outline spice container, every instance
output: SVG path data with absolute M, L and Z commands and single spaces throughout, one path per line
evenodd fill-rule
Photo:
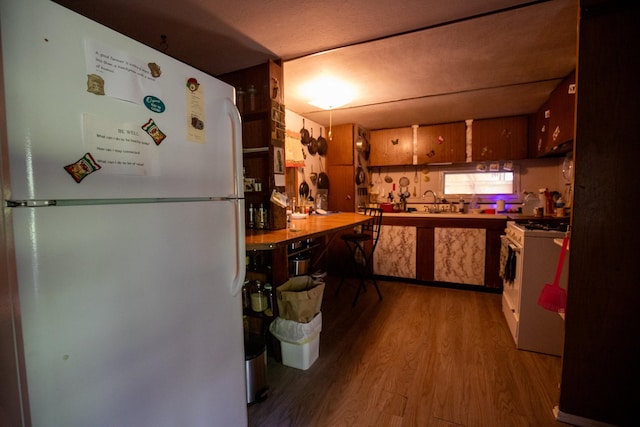
M 265 293 L 264 287 L 260 281 L 256 281 L 253 286 L 251 290 L 251 309 L 256 312 L 262 312 L 266 310 L 268 303 L 267 297 Z

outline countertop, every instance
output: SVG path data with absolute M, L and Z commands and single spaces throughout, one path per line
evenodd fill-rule
M 308 238 L 312 238 L 327 235 L 341 230 L 348 229 L 368 221 L 370 217 L 359 213 L 349 212 L 343 212 L 324 215 L 313 214 L 303 219 L 291 219 L 288 228 L 277 230 L 247 230 L 245 241 L 247 250 L 265 250 L 270 249 Z

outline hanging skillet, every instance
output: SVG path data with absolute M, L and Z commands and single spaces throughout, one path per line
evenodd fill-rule
M 322 128 L 320 128 L 320 135 L 317 140 L 317 143 L 318 153 L 321 157 L 326 155 L 328 146 L 327 141 L 322 135 Z
M 311 129 L 310 138 L 308 145 L 309 154 L 314 155 L 317 153 L 318 149 L 318 145 L 317 141 L 313 136 L 313 129 Z
M 327 175 L 324 171 L 322 160 L 320 162 L 321 172 L 318 176 L 317 184 L 317 188 L 320 189 L 328 190 L 329 188 L 329 179 Z
M 307 182 L 306 181 L 305 176 L 304 169 L 302 169 L 303 176 L 303 180 L 299 187 L 299 194 L 301 198 L 305 199 L 308 197 L 309 193 L 309 186 Z
M 304 145 L 308 145 L 310 140 L 309 130 L 305 129 L 305 122 L 303 118 L 303 126 L 301 130 L 300 131 L 301 139 L 301 143 Z

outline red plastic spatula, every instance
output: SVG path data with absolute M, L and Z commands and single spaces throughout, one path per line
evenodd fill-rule
M 567 249 L 569 238 L 568 233 L 563 237 L 562 248 L 560 254 L 557 268 L 553 284 L 545 284 L 539 297 L 538 304 L 545 309 L 556 312 L 564 313 L 566 308 L 567 296 L 566 290 L 559 286 L 559 282 Z

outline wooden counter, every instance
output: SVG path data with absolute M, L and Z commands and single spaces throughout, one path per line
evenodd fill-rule
M 245 242 L 246 244 L 246 250 L 268 250 L 283 246 L 296 241 L 324 236 L 343 230 L 348 229 L 368 221 L 371 218 L 359 213 L 347 212 L 341 213 L 334 213 L 326 215 L 310 215 L 304 219 L 291 220 L 289 227 L 285 229 L 277 230 L 247 230 Z

